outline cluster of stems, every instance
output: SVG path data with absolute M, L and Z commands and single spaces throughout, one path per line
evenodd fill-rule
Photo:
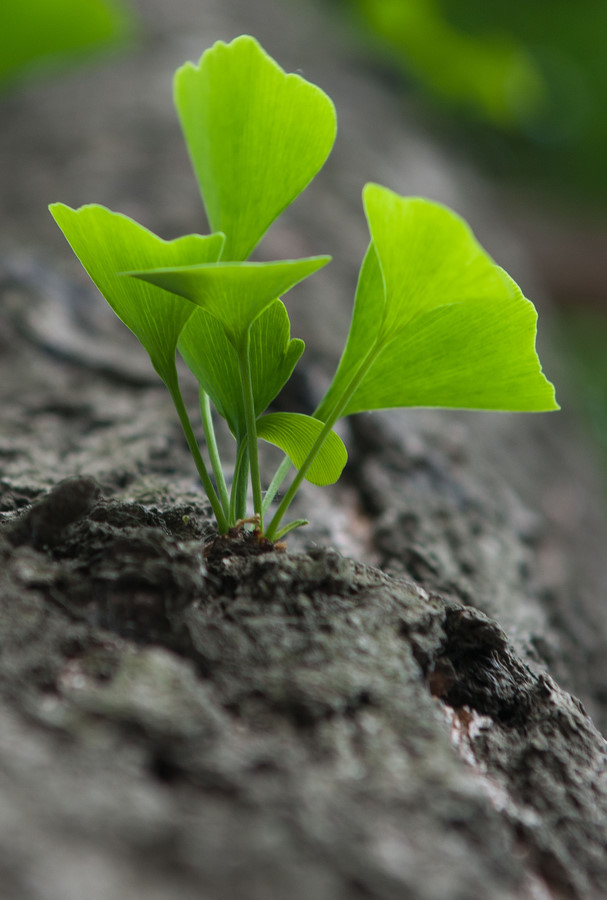
M 247 430 L 247 436 L 237 443 L 236 460 L 231 488 L 228 490 L 218 450 L 209 397 L 200 387 L 200 407 L 206 445 L 213 475 L 213 480 L 203 459 L 175 376 L 173 386 L 168 386 L 199 475 L 215 516 L 220 534 L 224 534 L 240 522 L 247 521 L 246 512 L 249 478 L 253 496 L 254 524 L 269 541 L 279 540 L 295 528 L 308 524 L 306 519 L 297 519 L 280 528 L 281 523 L 310 467 L 337 421 L 342 415 L 349 401 L 372 365 L 378 353 L 377 341 L 360 363 L 347 388 L 327 416 L 322 429 L 281 499 L 266 529 L 263 522 L 268 516 L 269 509 L 292 467 L 291 461 L 286 455 L 276 471 L 265 494 L 262 489 L 258 449 L 258 442 L 250 359 L 249 333 L 238 353 Z

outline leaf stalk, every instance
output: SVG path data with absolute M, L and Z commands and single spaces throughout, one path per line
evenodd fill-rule
M 240 368 L 247 432 L 250 469 L 254 506 L 254 511 L 259 517 L 259 527 L 263 534 L 263 504 L 259 463 L 256 418 L 253 386 L 250 359 L 250 327 L 244 341 L 239 345 L 237 350 Z
M 203 486 L 216 518 L 219 532 L 225 534 L 228 530 L 228 523 L 221 503 L 212 483 L 211 479 L 203 459 L 191 425 L 183 399 L 177 383 L 177 376 L 175 371 L 175 378 L 166 382 L 180 420 L 181 425 Z
M 382 348 L 377 339 L 365 356 L 342 396 L 336 403 L 326 420 L 324 426 L 290 485 L 276 511 L 265 534 L 269 540 L 275 540 L 280 523 L 296 494 L 310 466 L 335 424 L 346 408 L 349 401 L 371 367 Z
M 219 496 L 225 515 L 229 520 L 230 506 L 230 500 L 217 445 L 216 437 L 212 417 L 209 396 L 201 387 L 199 393 L 201 414 L 206 443 L 213 472 L 217 486 Z

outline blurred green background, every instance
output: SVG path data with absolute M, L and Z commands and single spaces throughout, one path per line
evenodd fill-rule
M 0 89 L 7 89 L 26 79 L 46 76 L 51 72 L 82 61 L 101 51 L 106 51 L 127 40 L 132 31 L 132 19 L 127 7 L 117 0 L 1 0 L 0 5 Z
M 344 15 L 349 17 L 379 56 L 400 72 L 409 91 L 415 91 L 465 148 L 493 173 L 520 181 L 532 179 L 534 184 L 558 193 L 560 200 L 572 199 L 605 209 L 607 202 L 607 171 L 604 160 L 607 143 L 607 3 L 603 0 L 527 0 L 523 3 L 476 0 L 338 0 Z

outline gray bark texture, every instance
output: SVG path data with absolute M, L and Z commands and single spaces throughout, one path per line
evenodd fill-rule
M 313 524 L 290 538 L 287 552 L 253 544 L 246 536 L 205 546 L 213 531 L 174 412 L 142 351 L 89 284 L 46 211 L 47 202 L 99 202 L 134 217 L 166 238 L 206 228 L 171 101 L 171 72 L 217 40 L 252 32 L 288 71 L 299 70 L 326 90 L 337 104 L 339 141 L 325 170 L 263 242 L 267 259 L 330 252 L 335 263 L 288 299 L 295 334 L 308 342 L 304 363 L 283 399 L 288 408 L 310 411 L 328 381 L 345 339 L 357 270 L 367 240 L 359 193 L 365 180 L 446 201 L 469 219 L 480 239 L 536 299 L 542 293 L 490 187 L 425 133 L 406 101 L 372 67 L 343 24 L 312 4 L 266 0 L 140 0 L 144 39 L 133 52 L 3 98 L 0 138 L 0 397 L 0 894 L 4 900 L 447 900 L 607 897 L 607 788 L 605 654 L 607 646 L 605 519 L 598 465 L 580 430 L 547 308 L 542 314 L 542 354 L 565 411 L 544 417 L 412 411 L 356 417 L 342 425 L 351 463 L 338 486 L 304 489 L 296 510 Z M 196 390 L 188 381 L 187 400 L 195 408 Z

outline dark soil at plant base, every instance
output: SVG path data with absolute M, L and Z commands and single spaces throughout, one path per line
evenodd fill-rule
M 544 888 L 550 896 L 591 897 L 607 893 L 604 844 L 607 803 L 604 742 L 580 706 L 544 674 L 534 674 L 512 651 L 502 630 L 483 614 L 324 549 L 305 554 L 271 550 L 243 532 L 234 538 L 215 538 L 201 506 L 164 504 L 153 507 L 104 499 L 92 478 L 64 481 L 29 510 L 4 525 L 0 540 L 2 609 L 1 700 L 9 725 L 0 741 L 0 757 L 20 790 L 26 777 L 41 822 L 52 809 L 55 843 L 75 839 L 87 847 L 93 836 L 102 871 L 116 851 L 126 869 L 145 865 L 153 896 L 206 897 L 532 897 Z M 26 850 L 19 842 L 35 811 L 24 809 L 5 854 L 36 855 L 35 842 Z M 25 759 L 36 745 L 36 759 L 22 766 L 10 749 L 16 739 Z M 25 721 L 13 720 L 15 704 L 27 712 Z M 70 784 L 59 804 L 55 793 Z M 50 837 L 41 835 L 44 854 Z

